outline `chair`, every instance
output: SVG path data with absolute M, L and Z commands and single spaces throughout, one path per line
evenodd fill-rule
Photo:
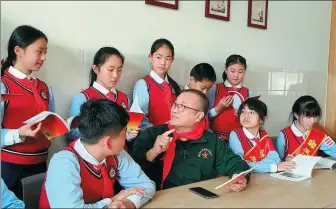
M 44 181 L 45 173 L 40 173 L 42 174 L 38 174 L 31 176 L 27 177 L 23 179 L 22 178 L 23 194 L 23 200 L 25 204 L 25 208 L 28 209 L 34 209 L 39 208 L 39 202 L 41 190 L 42 186 Z

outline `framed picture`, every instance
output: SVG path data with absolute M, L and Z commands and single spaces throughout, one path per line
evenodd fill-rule
M 145 0 L 145 4 L 158 6 L 162 7 L 167 8 L 178 10 L 178 0 Z
M 248 26 L 251 27 L 263 29 L 267 29 L 267 25 L 268 9 L 268 0 L 263 0 L 259 1 L 253 0 L 248 0 Z
M 205 11 L 205 17 L 217 19 L 227 21 L 231 20 L 230 19 L 230 0 L 206 0 Z

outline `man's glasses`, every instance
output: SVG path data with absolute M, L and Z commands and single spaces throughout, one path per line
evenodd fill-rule
M 185 109 L 185 108 L 193 110 L 199 112 L 203 112 L 201 111 L 200 110 L 189 107 L 182 104 L 179 104 L 175 102 L 172 102 L 171 105 L 172 109 L 175 109 L 176 108 L 178 112 L 182 113 Z

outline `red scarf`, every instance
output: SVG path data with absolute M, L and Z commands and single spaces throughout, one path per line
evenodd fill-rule
M 185 138 L 189 140 L 197 140 L 201 138 L 203 134 L 207 129 L 206 124 L 206 119 L 202 119 L 199 123 L 197 123 L 194 129 L 188 132 L 180 133 L 174 132 L 173 135 L 173 139 L 171 143 L 169 145 L 164 157 L 163 173 L 162 178 L 161 189 L 163 186 L 163 184 L 169 173 L 175 156 L 176 140 L 177 140 L 181 138 Z M 169 130 L 174 129 L 168 122 L 168 128 Z M 207 118 L 206 115 L 205 118 Z

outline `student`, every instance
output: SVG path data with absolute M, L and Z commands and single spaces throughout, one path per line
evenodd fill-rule
M 127 110 L 129 109 L 129 100 L 126 94 L 120 91 L 115 88 L 120 79 L 124 62 L 124 57 L 116 48 L 110 47 L 103 47 L 98 50 L 95 55 L 93 61 L 93 65 L 90 72 L 90 87 L 75 95 L 71 106 L 70 113 L 70 117 L 79 115 L 80 110 L 80 106 L 85 102 L 91 99 L 109 99 L 117 103 L 123 107 Z M 69 134 L 67 134 L 67 140 L 72 141 L 79 138 L 79 133 L 78 128 L 71 130 Z M 133 138 L 137 135 L 138 131 L 136 130 L 131 133 L 127 133 L 127 139 Z
M 8 44 L 8 56 L 1 68 L 1 94 L 6 93 L 21 94 L 20 98 L 14 99 L 10 101 L 1 102 L 1 145 L 2 149 L 1 156 L 1 175 L 8 188 L 15 193 L 18 198 L 22 199 L 22 188 L 21 179 L 33 175 L 45 172 L 50 142 L 45 136 L 39 133 L 41 124 L 31 124 L 23 125 L 23 122 L 43 111 L 55 111 L 55 106 L 53 97 L 52 88 L 42 81 L 31 76 L 31 72 L 38 72 L 46 59 L 47 45 L 48 40 L 46 36 L 42 31 L 27 25 L 23 25 L 16 28 L 11 35 Z
M 223 83 L 219 83 L 214 86 L 210 90 L 208 95 L 210 103 L 209 117 L 211 121 L 211 128 L 218 136 L 220 138 L 227 141 L 229 139 L 229 135 L 232 130 L 240 127 L 239 118 L 238 120 L 237 111 L 240 105 L 245 99 L 251 95 L 249 89 L 242 85 L 247 65 L 246 64 L 246 59 L 239 55 L 232 55 L 227 58 L 225 65 L 226 69 L 224 71 L 222 76 L 223 80 Z
M 206 94 L 216 81 L 216 74 L 214 69 L 210 64 L 206 63 L 200 63 L 196 65 L 195 65 L 191 71 L 190 73 L 189 82 L 185 87 L 185 89 L 193 89 L 198 90 L 205 94 Z
M 317 129 L 313 128 L 314 124 L 319 120 L 322 115 L 322 111 L 319 104 L 315 98 L 311 96 L 307 95 L 306 96 L 302 96 L 296 100 L 292 108 L 291 116 L 293 121 L 291 125 L 282 130 L 279 134 L 277 140 L 277 150 L 279 154 L 281 159 L 286 161 L 290 160 L 295 156 L 299 154 L 313 156 L 317 155 L 317 152 L 320 150 L 329 155 L 336 158 L 336 146 L 334 141 L 328 136 L 323 132 Z
M 177 95 L 179 95 L 181 90 L 178 84 L 167 74 L 174 59 L 174 47 L 170 41 L 166 39 L 158 39 L 153 44 L 149 55 L 149 59 L 152 65 L 152 69 L 148 75 L 136 82 L 133 93 L 133 103 L 131 109 L 131 111 L 144 113 L 146 116 L 141 125 L 142 130 L 153 125 L 159 125 L 164 124 L 170 120 L 170 111 L 171 103 L 175 101 Z
M 25 206 L 23 202 L 24 201 L 19 200 L 12 191 L 9 190 L 2 178 L 1 179 L 1 208 L 24 208 Z
M 257 167 L 253 170 L 256 172 L 267 172 L 288 171 L 295 167 L 294 162 L 281 162 L 278 154 L 275 150 L 273 143 L 271 139 L 267 134 L 261 127 L 266 119 L 267 113 L 267 108 L 266 104 L 259 100 L 253 99 L 246 99 L 241 105 L 238 111 L 238 116 L 240 120 L 241 128 L 236 129 L 230 133 L 229 145 L 232 149 L 234 153 L 238 155 L 249 164 L 250 167 Z
M 180 186 L 214 178 L 219 174 L 224 175 L 228 175 L 230 178 L 237 174 L 250 168 L 239 156 L 234 154 L 231 149 L 227 147 L 226 143 L 216 137 L 216 135 L 206 131 L 204 118 L 208 109 L 208 98 L 198 90 L 190 89 L 184 91 L 178 96 L 171 109 L 171 118 L 168 124 L 158 126 L 154 126 L 141 132 L 134 141 L 134 146 L 131 155 L 135 161 L 139 163 L 150 178 L 156 182 L 157 190 L 170 188 Z M 229 188 L 234 191 L 240 191 L 246 186 L 247 180 L 243 179 Z
M 150 200 L 153 196 L 155 192 L 155 184 L 144 173 L 139 166 L 123 149 L 125 142 L 126 126 L 129 120 L 128 113 L 124 108 L 108 99 L 93 99 L 84 103 L 80 108 L 79 123 L 79 128 L 81 138 L 72 142 L 66 149 L 53 155 L 50 162 L 46 176 L 45 182 L 42 188 L 40 200 L 40 208 L 109 208 L 120 204 L 127 208 L 138 208 Z M 114 185 L 117 181 L 126 189 L 117 194 L 114 191 Z

